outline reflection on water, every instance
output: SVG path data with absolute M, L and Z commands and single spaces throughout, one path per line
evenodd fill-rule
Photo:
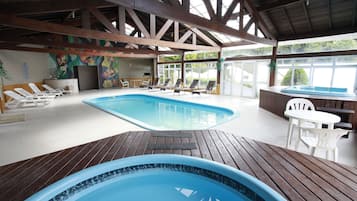
M 171 130 L 174 129 L 205 129 L 226 121 L 232 117 L 233 113 L 228 110 L 209 106 L 192 104 L 184 102 L 146 96 L 136 95 L 138 96 L 120 96 L 113 98 L 101 98 L 95 100 L 95 105 L 105 110 L 118 115 L 123 115 L 133 119 L 137 120 L 155 128 Z

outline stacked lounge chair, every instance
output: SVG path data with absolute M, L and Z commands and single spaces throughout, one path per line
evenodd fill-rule
M 49 95 L 45 94 L 41 95 L 32 94 L 26 90 L 22 88 L 15 88 L 14 90 L 21 95 L 27 98 L 40 99 L 41 99 L 49 101 L 53 101 L 56 96 L 54 95 Z
M 41 91 L 34 83 L 30 83 L 28 84 L 31 89 L 34 93 L 34 94 L 39 95 L 52 95 L 59 96 L 63 93 L 57 92 L 51 92 Z
M 65 94 L 69 94 L 73 92 L 71 90 L 59 89 L 55 89 L 50 86 L 46 84 L 42 84 L 42 86 L 46 91 L 48 93 L 60 93 L 61 95 Z
M 215 87 L 216 81 L 209 81 L 207 85 L 206 89 L 197 89 L 192 91 L 192 94 L 198 94 L 200 95 L 202 93 L 211 93 L 214 87 Z
M 180 93 L 182 91 L 188 91 L 192 92 L 195 88 L 197 88 L 199 81 L 200 80 L 194 79 L 191 84 L 189 88 L 178 88 L 174 89 L 174 93 Z
M 182 79 L 177 79 L 177 80 L 174 86 L 170 87 L 165 86 L 167 87 L 161 87 L 160 90 L 165 91 L 167 89 L 175 89 L 180 88 L 180 87 L 182 83 Z
M 148 89 L 152 89 L 156 87 L 158 87 L 159 79 L 160 78 L 155 78 L 152 83 L 151 85 L 148 85 Z
M 10 90 L 6 90 L 8 91 L 4 91 L 4 94 L 10 97 L 13 100 L 11 100 L 6 103 L 5 104 L 6 107 L 11 109 L 15 108 L 28 107 L 33 107 L 44 106 L 50 103 L 50 101 L 43 99 L 37 98 L 25 97 Z

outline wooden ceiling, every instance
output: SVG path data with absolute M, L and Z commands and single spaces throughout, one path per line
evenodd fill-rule
M 225 0 L 216 0 L 218 5 L 214 5 L 208 0 L 191 0 L 192 1 L 202 1 L 206 7 L 209 14 L 209 19 L 189 13 L 190 0 L 66 0 L 57 1 L 51 0 L 0 0 L 0 49 L 6 49 L 56 53 L 61 54 L 69 53 L 76 54 L 133 57 L 154 57 L 158 54 L 177 53 L 188 50 L 203 50 L 220 51 L 220 47 L 260 43 L 275 45 L 276 41 L 357 32 L 357 0 L 230 0 L 226 11 L 222 14 L 222 6 Z M 242 39 L 229 43 L 223 42 L 213 35 L 211 31 Z M 238 27 L 227 26 L 227 20 L 238 20 Z M 131 33 L 125 33 L 125 23 L 134 28 Z M 250 16 L 248 23 L 243 23 L 244 16 Z M 247 32 L 254 25 L 255 33 Z M 258 36 L 258 30 L 262 32 L 263 36 Z M 163 52 L 160 47 L 167 47 Z M 241 9 L 236 10 L 237 4 Z M 33 46 L 27 46 L 23 44 L 30 44 Z M 111 23 L 116 21 L 116 26 Z
M 280 41 L 285 40 L 290 40 L 332 35 L 357 32 L 357 0 L 254 0 L 254 3 L 261 16 L 266 19 L 269 31 Z

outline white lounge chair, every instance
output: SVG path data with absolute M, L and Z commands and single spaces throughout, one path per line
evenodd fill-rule
M 34 94 L 39 95 L 51 95 L 60 96 L 61 94 L 57 92 L 55 93 L 51 93 L 43 91 L 41 91 L 34 83 L 30 83 L 28 84 L 31 89 L 34 93 Z
M 14 92 L 14 91 L 7 90 L 3 93 L 13 99 L 5 103 L 5 106 L 10 109 L 22 107 L 32 107 L 43 106 L 49 104 L 50 102 L 46 100 L 40 99 L 36 99 L 22 96 Z
M 46 84 L 42 84 L 42 86 L 47 92 L 52 93 L 59 93 L 60 95 L 67 94 L 71 93 L 71 90 L 59 89 L 55 89 L 50 86 Z
M 46 95 L 48 94 L 40 95 L 32 94 L 26 90 L 22 88 L 15 88 L 14 90 L 21 95 L 27 98 L 40 99 L 51 101 L 53 101 L 56 96 L 54 95 Z

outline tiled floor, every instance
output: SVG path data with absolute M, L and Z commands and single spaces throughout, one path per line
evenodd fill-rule
M 84 92 L 78 95 L 66 96 L 58 98 L 50 105 L 44 108 L 38 109 L 29 109 L 18 111 L 25 114 L 26 122 L 4 125 L 0 125 L 0 165 L 3 165 L 36 156 L 104 138 L 110 136 L 132 130 L 145 130 L 137 126 L 126 121 L 94 108 L 81 102 L 85 98 L 132 93 L 147 93 L 155 95 L 187 100 L 195 102 L 204 103 L 227 107 L 234 109 L 239 113 L 239 117 L 220 125 L 214 128 L 268 143 L 280 146 L 285 146 L 288 121 L 270 113 L 258 107 L 258 100 L 254 99 L 249 99 L 227 96 L 203 95 L 192 95 L 189 93 L 174 96 L 172 92 L 149 92 L 145 89 L 113 89 L 111 90 L 96 90 Z M 357 167 L 357 137 L 352 134 L 349 139 L 341 139 L 339 143 L 339 162 Z M 299 151 L 307 153 L 307 149 L 301 145 Z

